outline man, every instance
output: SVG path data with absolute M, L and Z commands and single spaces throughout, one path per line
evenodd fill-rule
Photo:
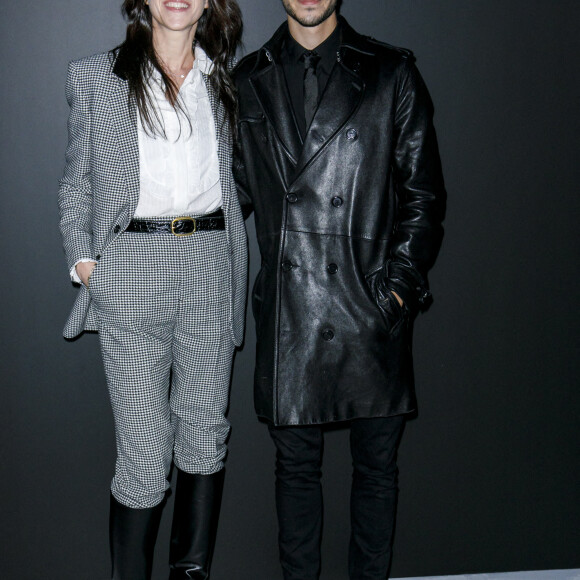
M 396 451 L 406 414 L 415 410 L 411 344 L 413 318 L 430 298 L 426 276 L 441 242 L 445 195 L 429 95 L 413 62 L 412 54 L 357 34 L 337 12 L 337 0 L 283 0 L 288 18 L 263 48 L 241 60 L 235 73 L 239 99 L 238 152 L 234 170 L 243 207 L 253 209 L 263 265 L 254 285 L 252 304 L 257 326 L 257 362 L 255 378 L 255 404 L 258 415 L 267 420 L 277 451 L 276 488 L 280 555 L 285 580 L 313 580 L 319 578 L 322 502 L 320 482 L 324 423 L 349 421 L 353 464 L 349 574 L 351 579 L 385 579 L 389 568 L 397 495 Z

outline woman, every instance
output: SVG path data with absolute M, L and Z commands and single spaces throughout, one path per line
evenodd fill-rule
M 178 469 L 170 557 L 170 579 L 208 579 L 220 504 L 229 424 L 225 416 L 234 347 L 242 341 L 247 262 L 245 229 L 231 174 L 231 127 L 235 127 L 236 103 L 228 71 L 241 35 L 241 16 L 236 0 L 124 0 L 123 11 L 128 20 L 126 41 L 114 51 L 70 63 L 66 93 L 71 108 L 66 166 L 59 193 L 62 236 L 72 278 L 82 286 L 63 335 L 71 339 L 85 330 L 98 330 L 116 428 L 117 460 L 111 487 L 110 536 L 114 580 L 150 579 L 154 546 L 172 463 Z

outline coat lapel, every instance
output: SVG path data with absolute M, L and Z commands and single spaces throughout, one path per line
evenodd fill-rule
M 289 95 L 282 67 L 271 64 L 251 77 L 250 81 L 263 112 L 268 121 L 273 128 L 276 136 L 285 150 L 292 164 L 296 166 L 302 147 L 302 143 L 291 104 Z
M 298 178 L 311 161 L 322 151 L 334 136 L 347 122 L 357 109 L 364 95 L 365 85 L 363 79 L 356 73 L 344 66 L 341 62 L 337 62 L 333 68 L 318 108 L 315 114 L 309 129 L 297 164 L 295 178 Z

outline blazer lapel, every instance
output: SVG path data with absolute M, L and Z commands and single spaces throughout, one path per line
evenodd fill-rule
M 222 197 L 222 205 L 225 213 L 227 214 L 232 196 L 231 186 L 233 182 L 231 178 L 231 154 L 232 142 L 230 128 L 229 124 L 226 119 L 226 110 L 211 82 L 210 75 L 202 71 L 202 77 L 205 83 L 214 120 L 217 145 L 217 150 Z
M 111 95 L 110 101 L 112 124 L 117 136 L 127 187 L 128 194 L 131 200 L 133 213 L 138 202 L 140 183 L 139 149 L 137 123 L 137 111 L 134 102 L 128 100 L 128 82 L 116 76 L 115 87 Z
M 301 154 L 297 163 L 295 179 L 299 176 L 314 158 L 319 154 L 335 135 L 347 122 L 357 109 L 364 95 L 365 87 L 363 79 L 357 74 L 344 66 L 341 62 L 337 62 L 333 68 L 318 108 L 315 114 L 305 139 Z
M 216 137 L 219 144 L 225 136 L 223 134 L 226 127 L 225 118 L 225 110 L 211 82 L 210 75 L 202 71 L 201 73 L 205 84 L 209 99 L 210 105 L 215 123 Z

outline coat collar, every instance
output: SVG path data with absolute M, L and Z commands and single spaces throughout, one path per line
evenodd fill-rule
M 366 37 L 358 33 L 352 28 L 344 17 L 340 16 L 338 17 L 341 27 L 341 55 L 345 56 L 352 51 L 356 59 L 356 54 L 362 56 L 375 56 L 375 50 L 372 42 Z M 285 38 L 288 33 L 288 25 L 285 21 L 275 32 L 273 36 L 268 40 L 258 52 L 258 59 L 254 71 L 257 71 L 274 63 L 279 63 L 281 52 Z M 356 68 L 356 62 L 346 58 L 347 64 L 343 57 L 343 63 L 346 67 L 350 65 Z
M 338 62 L 334 67 L 317 111 L 303 143 L 300 137 L 295 121 L 280 60 L 283 43 L 288 31 L 287 21 L 280 26 L 269 41 L 258 52 L 256 64 L 250 76 L 250 81 L 264 114 L 272 126 L 290 161 L 295 167 L 295 179 L 327 145 L 357 109 L 365 90 L 365 80 L 362 73 L 364 60 L 374 56 L 372 44 L 364 37 L 353 30 L 344 18 L 339 17 L 341 25 L 341 35 L 340 48 L 337 58 Z

